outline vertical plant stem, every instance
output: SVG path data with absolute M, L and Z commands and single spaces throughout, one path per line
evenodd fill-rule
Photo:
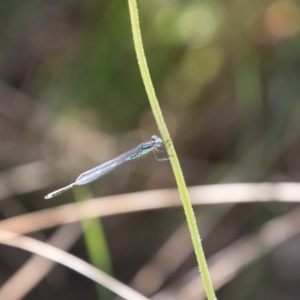
M 84 215 L 84 211 L 81 211 L 78 205 L 79 211 L 82 215 L 81 222 L 83 231 L 83 235 L 85 242 L 88 254 L 91 261 L 94 266 L 108 274 L 112 274 L 111 260 L 109 251 L 104 232 L 102 227 L 101 220 L 97 218 L 85 219 Z M 87 199 L 93 198 L 93 196 L 89 187 L 90 186 L 80 186 L 80 188 L 74 190 L 74 195 L 75 199 L 78 204 Z M 113 294 L 110 290 L 103 286 L 97 284 L 96 288 L 98 295 L 98 299 L 113 299 Z
M 136 53 L 141 74 L 155 119 L 164 142 L 169 141 L 170 145 L 167 148 L 168 153 L 175 177 L 186 216 L 194 249 L 201 274 L 202 274 L 203 282 L 207 297 L 210 300 L 215 300 L 216 298 L 210 276 L 206 261 L 197 226 L 192 206 L 189 197 L 187 189 L 178 159 L 167 128 L 159 105 L 151 79 L 143 47 L 136 0 L 128 0 L 134 43 Z

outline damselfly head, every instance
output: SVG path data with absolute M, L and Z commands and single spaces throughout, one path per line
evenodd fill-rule
M 154 134 L 151 138 L 152 141 L 154 146 L 156 147 L 160 147 L 163 146 L 163 142 L 161 138 L 160 138 L 155 135 Z

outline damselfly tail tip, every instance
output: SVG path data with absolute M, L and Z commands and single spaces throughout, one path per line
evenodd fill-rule
M 48 194 L 43 198 L 47 199 L 50 199 L 57 196 L 58 195 L 72 188 L 77 185 L 79 185 L 75 182 L 67 186 L 55 191 Z
M 52 194 L 53 193 L 51 193 L 47 195 L 43 198 L 45 199 L 49 199 L 53 197 Z

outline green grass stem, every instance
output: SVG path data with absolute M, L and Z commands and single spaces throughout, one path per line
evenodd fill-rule
M 108 247 L 106 240 L 105 234 L 102 227 L 101 220 L 98 218 L 85 219 L 83 216 L 81 220 L 83 231 L 83 235 L 88 254 L 93 265 L 106 273 L 111 274 L 112 272 L 111 264 L 111 260 Z M 74 194 L 77 204 L 87 199 L 93 198 L 91 191 L 89 186 L 81 186 L 80 188 L 74 189 Z M 97 292 L 100 299 L 113 299 L 113 293 L 109 290 L 102 286 L 97 284 Z M 79 212 L 84 216 L 83 210 Z
M 206 261 L 197 226 L 193 210 L 187 189 L 181 168 L 169 133 L 162 114 L 155 92 L 151 79 L 143 47 L 142 38 L 140 28 L 137 4 L 136 0 L 128 0 L 129 5 L 130 17 L 133 35 L 134 45 L 140 70 L 141 74 L 149 100 L 157 124 L 162 137 L 165 142 L 167 141 L 171 144 L 167 148 L 168 153 L 181 198 L 188 224 L 193 245 L 203 282 L 207 297 L 210 300 L 215 300 L 216 298 Z

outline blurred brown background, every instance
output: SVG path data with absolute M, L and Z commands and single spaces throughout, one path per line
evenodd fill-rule
M 78 174 L 134 147 L 158 133 L 140 75 L 133 46 L 127 1 L 105 1 L 33 0 L 23 1 L 1 0 L 0 5 L 0 211 L 2 220 L 15 216 L 74 202 L 75 195 L 70 191 L 49 201 L 42 199 L 46 194 L 75 180 Z M 139 1 L 140 17 L 145 50 L 154 86 L 183 169 L 188 186 L 224 183 L 253 182 L 298 182 L 300 178 L 300 6 L 298 1 L 288 0 L 263 1 L 243 0 L 234 1 L 153 0 Z M 102 223 L 106 238 L 101 241 L 108 247 L 108 255 L 104 259 L 114 277 L 127 284 L 131 284 L 137 274 L 180 229 L 186 231 L 183 208 L 169 208 L 159 210 L 104 217 Z M 299 256 L 300 238 L 297 232 L 292 238 L 262 254 L 221 287 L 217 294 L 219 299 L 279 299 L 292 300 L 300 298 L 299 279 Z M 265 224 L 298 208 L 294 203 L 271 203 L 237 204 L 229 208 L 226 204 L 199 206 L 195 208 L 200 234 L 210 230 L 203 238 L 205 253 L 208 258 L 243 237 L 257 234 Z M 142 159 L 130 162 L 90 185 L 90 190 L 78 189 L 76 193 L 82 194 L 91 193 L 88 198 L 174 187 L 175 183 L 169 162 L 156 163 L 151 154 Z M 23 295 L 22 299 L 114 299 L 112 294 L 99 292 L 93 282 L 65 267 L 57 266 Z M 158 278 L 155 274 L 135 283 L 135 288 L 150 297 L 168 289 L 180 289 L 196 265 L 193 253 L 189 250 L 182 261 Z M 0 245 L 0 280 L 2 287 L 32 255 L 21 250 Z M 68 251 L 85 260 L 90 261 L 85 239 L 79 234 L 68 247 Z M 57 227 L 33 233 L 32 237 L 45 241 L 59 229 Z M 180 299 L 201 299 L 195 288 L 197 296 L 184 292 Z M 178 245 L 190 247 L 190 239 Z M 174 256 L 180 249 L 171 247 Z M 33 270 L 26 277 L 33 276 Z

